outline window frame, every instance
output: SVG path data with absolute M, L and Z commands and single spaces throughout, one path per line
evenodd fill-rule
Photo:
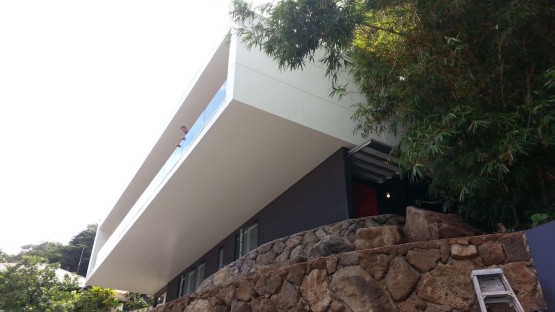
M 225 265 L 225 246 L 221 246 L 218 250 L 217 266 L 217 270 L 218 270 L 222 269 Z
M 252 250 L 259 246 L 259 224 L 258 220 L 249 224 L 244 226 L 239 229 L 239 233 L 235 237 L 235 260 L 245 255 Z

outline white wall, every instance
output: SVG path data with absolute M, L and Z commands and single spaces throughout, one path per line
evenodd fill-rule
M 353 134 L 354 125 L 351 119 L 354 110 L 353 105 L 364 100 L 357 94 L 353 93 L 342 98 L 330 97 L 331 87 L 331 81 L 324 75 L 326 70 L 308 61 L 303 70 L 285 71 L 278 70 L 276 62 L 270 59 L 256 48 L 249 50 L 237 42 L 237 38 L 235 36 L 232 41 L 230 61 L 230 72 L 233 76 L 233 95 L 234 99 L 334 137 L 356 145 L 363 142 L 361 137 Z

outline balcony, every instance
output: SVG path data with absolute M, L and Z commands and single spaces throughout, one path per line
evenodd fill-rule
M 108 254 L 115 246 L 121 238 L 134 223 L 139 215 L 146 209 L 153 198 L 163 186 L 179 164 L 184 161 L 191 147 L 199 137 L 199 135 L 205 128 L 214 116 L 215 112 L 220 108 L 225 101 L 226 97 L 226 82 L 224 82 L 212 99 L 188 132 L 184 139 L 179 142 L 174 151 L 136 202 L 104 245 L 98 252 L 96 259 L 98 264 L 102 263 Z

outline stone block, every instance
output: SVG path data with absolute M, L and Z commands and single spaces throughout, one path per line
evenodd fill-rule
M 505 252 L 506 252 L 507 260 L 511 262 L 518 261 L 526 261 L 530 259 L 530 256 L 527 245 L 524 238 L 524 234 L 521 232 L 517 233 L 509 234 L 501 238 Z
M 474 236 L 482 233 L 483 232 L 468 225 L 461 220 L 458 216 L 430 211 L 416 208 L 417 207 L 407 207 L 407 212 L 406 221 L 404 229 L 405 237 L 408 242 L 413 242 L 458 237 Z
M 358 253 L 350 252 L 346 252 L 348 253 L 343 253 L 340 255 L 339 262 L 340 266 L 343 267 L 357 265 L 359 265 L 360 261 L 359 260 L 359 255 Z
M 259 309 L 258 307 L 258 312 L 278 312 L 278 310 L 275 305 L 273 301 L 269 299 L 265 298 L 264 298 L 260 300 Z
M 326 270 L 314 269 L 308 275 L 303 281 L 300 289 L 303 297 L 306 301 L 310 307 L 310 311 L 322 312 L 326 311 L 329 306 L 331 302 L 331 297 L 330 292 L 328 288 L 328 278 Z
M 247 280 L 242 280 L 238 285 L 236 289 L 236 298 L 241 301 L 246 302 L 251 300 L 252 296 L 253 287 L 252 283 Z
M 444 264 L 447 262 L 451 254 L 450 255 L 451 250 L 449 245 L 445 242 L 442 242 L 440 246 L 441 260 Z
M 345 304 L 349 311 L 381 311 L 385 312 L 392 311 L 398 311 L 390 295 L 384 287 L 358 266 L 349 266 L 338 270 L 334 275 L 330 284 L 330 288 L 333 292 L 335 297 Z
M 230 312 L 251 312 L 251 306 L 248 304 L 244 302 L 240 301 L 234 301 L 231 306 L 231 308 Z M 204 311 L 209 311 L 207 310 L 206 310 Z
M 229 306 L 234 299 L 235 297 L 235 287 L 232 285 L 225 285 L 227 286 L 221 288 L 216 295 L 218 299 L 222 300 L 225 304 Z
M 418 271 L 416 270 L 401 257 L 396 257 L 393 261 L 392 265 L 385 278 L 385 284 L 394 301 L 400 301 L 405 300 L 410 295 L 417 285 L 420 275 Z
M 290 283 L 286 281 L 284 281 L 279 293 L 277 304 L 279 309 L 282 310 L 287 311 L 288 309 L 296 306 L 298 299 L 298 292 L 296 287 Z
M 285 248 L 285 244 L 284 243 L 280 241 L 276 241 L 276 242 L 272 248 L 272 251 L 276 254 L 278 254 L 282 253 Z
M 417 295 L 429 303 L 448 306 L 465 311 L 470 311 L 470 308 L 475 299 L 475 294 L 473 285 L 470 279 L 470 273 L 475 267 L 471 261 L 465 260 L 457 261 L 450 265 L 439 265 L 431 272 L 422 274 L 421 279 L 416 289 Z
M 211 308 L 208 300 L 200 299 L 198 299 L 193 301 L 185 308 L 184 312 L 200 312 L 209 311 Z
M 267 252 L 262 254 L 261 254 L 257 257 L 256 261 L 256 265 L 261 266 L 268 265 L 272 263 L 276 258 L 276 254 L 270 251 Z
M 293 249 L 290 254 L 290 259 L 293 259 L 299 256 L 304 256 L 303 247 L 304 246 L 300 244 L 293 248 Z
M 454 244 L 455 245 L 451 245 L 451 258 L 459 260 L 463 259 L 467 259 L 475 257 L 479 254 L 478 253 L 476 246 L 472 245 L 468 245 Z
M 339 258 L 337 257 L 328 257 L 326 263 L 326 270 L 328 274 L 332 274 L 336 271 L 338 262 L 339 262 Z
M 229 312 L 229 308 L 228 310 L 227 306 L 223 305 L 215 305 L 214 308 L 213 312 Z
M 500 266 L 502 269 L 509 283 L 513 289 L 525 311 L 532 311 L 540 309 L 545 309 L 545 304 L 542 299 L 543 299 L 542 293 L 536 273 L 529 267 L 526 261 L 522 261 L 518 262 L 514 262 L 505 264 Z
M 336 236 L 339 236 L 341 232 L 341 227 L 342 229 L 341 223 L 336 223 L 336 224 L 325 226 L 324 229 L 328 234 Z
M 312 231 L 308 231 L 306 232 L 305 232 L 302 243 L 304 245 L 306 245 L 310 243 L 314 243 L 318 242 L 319 239 L 318 238 Z
M 415 294 L 413 293 L 409 298 L 399 304 L 398 305 L 400 311 L 407 312 L 417 312 L 425 310 L 427 306 L 427 303 L 422 299 Z
M 299 234 L 295 234 L 295 235 L 290 236 L 285 243 L 286 246 L 290 248 L 293 248 L 302 243 L 304 237 Z
M 503 249 L 503 245 L 501 243 L 493 242 L 486 242 L 479 246 L 478 245 L 478 250 L 479 254 L 483 261 L 484 265 L 489 266 L 491 265 L 504 263 L 506 258 L 505 253 Z
M 304 277 L 305 273 L 304 266 L 298 265 L 294 265 L 296 266 L 291 266 L 289 271 L 286 276 L 286 280 L 298 286 L 300 286 Z
M 256 263 L 255 260 L 245 259 L 245 260 L 239 270 L 239 272 L 244 273 L 249 273 L 254 267 Z
M 373 277 L 377 280 L 380 280 L 387 274 L 389 267 L 391 256 L 384 254 L 376 254 L 371 256 L 363 257 L 360 262 L 361 267 Z
M 407 252 L 406 260 L 413 266 L 423 273 L 427 272 L 435 268 L 437 263 L 440 258 L 441 260 L 441 255 L 440 250 L 436 249 L 431 249 L 429 250 L 424 250 L 420 251 L 416 250 L 411 250 Z
M 315 234 L 318 238 L 319 239 L 321 240 L 322 239 L 327 235 L 329 235 L 321 228 L 317 230 L 316 230 Z
M 354 246 L 349 241 L 344 238 L 327 235 L 321 240 L 312 246 L 308 251 L 307 258 L 311 259 L 333 255 L 354 250 Z
M 264 244 L 255 249 L 256 250 L 261 254 L 269 252 L 272 248 L 274 243 L 273 241 Z
M 367 228 L 362 228 L 357 230 L 355 236 L 355 248 L 358 250 L 389 246 L 399 244 L 403 242 L 402 227 L 395 225 L 385 225 L 387 226 L 382 226 Z
M 289 259 L 291 252 L 291 250 L 287 247 L 278 255 L 274 261 L 274 263 L 281 263 Z
M 267 294 L 272 294 L 276 293 L 279 289 L 282 283 L 282 279 L 280 275 L 271 275 L 266 281 L 266 283 L 264 287 L 266 295 Z

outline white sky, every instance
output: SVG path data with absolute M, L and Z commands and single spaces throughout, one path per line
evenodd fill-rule
M 228 27 L 228 5 L 226 0 L 184 0 L 180 1 L 104 0 L 85 1 L 73 0 L 19 0 L 0 2 L 0 249 L 9 253 L 17 253 L 22 245 L 51 241 L 66 243 L 89 224 L 99 222 L 114 204 L 162 132 L 188 84 L 216 42 L 216 37 Z

